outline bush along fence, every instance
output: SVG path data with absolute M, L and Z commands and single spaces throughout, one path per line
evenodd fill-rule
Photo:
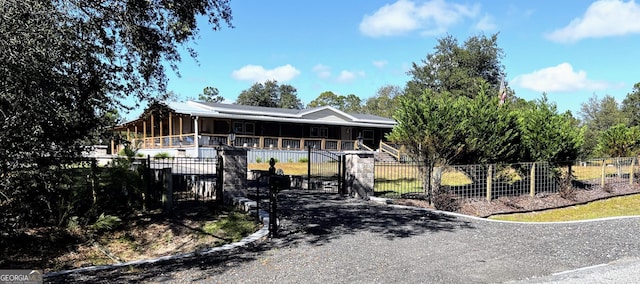
M 187 201 L 208 201 L 223 200 L 215 194 L 222 192 L 215 189 L 220 179 L 215 173 L 221 172 L 217 167 L 221 165 L 216 158 L 202 159 L 162 157 L 105 157 L 96 158 L 80 158 L 61 162 L 49 167 L 46 177 L 34 178 L 32 172 L 12 172 L 12 178 L 23 177 L 19 188 L 30 196 L 0 201 L 0 208 L 3 213 L 0 217 L 2 231 L 13 231 L 20 228 L 35 226 L 63 226 L 67 224 L 90 224 L 102 216 L 125 216 L 136 212 L 160 209 L 170 216 L 174 206 L 189 206 Z M 29 178 L 36 182 L 28 182 Z
M 622 157 L 620 158 L 594 159 L 571 162 L 571 166 L 555 168 L 544 162 L 504 164 L 472 165 L 453 165 L 442 168 L 440 186 L 459 199 L 483 199 L 490 200 L 504 196 L 535 195 L 547 193 L 562 193 L 568 186 L 571 190 L 582 189 L 595 189 L 600 188 L 606 190 L 617 185 L 637 184 L 640 173 L 640 168 L 637 157 Z M 375 165 L 375 171 L 374 190 L 376 195 L 388 197 L 426 197 L 425 182 L 420 162 L 383 162 L 377 161 Z M 569 179 L 560 177 L 566 177 L 570 168 L 573 175 Z
M 145 197 L 150 195 L 147 190 L 149 181 L 146 160 L 121 157 L 111 158 L 93 159 L 85 158 L 58 160 L 52 158 L 40 163 L 47 165 L 45 175 L 34 176 L 31 171 L 12 171 L 9 176 L 13 179 L 14 188 L 4 188 L 8 194 L 20 194 L 0 204 L 0 209 L 3 213 L 0 217 L 0 229 L 4 232 L 11 232 L 24 228 L 43 226 L 49 226 L 82 225 L 91 224 L 102 216 L 123 216 L 154 205 L 151 199 Z

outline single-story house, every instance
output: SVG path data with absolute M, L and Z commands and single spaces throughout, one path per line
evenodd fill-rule
M 308 147 L 325 150 L 335 151 L 352 150 L 356 148 L 377 149 L 379 144 L 397 123 L 392 119 L 371 115 L 347 113 L 329 106 L 318 107 L 300 110 L 193 101 L 186 102 L 169 102 L 153 104 L 137 119 L 118 126 L 114 129 L 122 138 L 145 154 L 153 154 L 159 152 L 166 152 L 174 156 L 207 157 L 212 150 L 222 145 L 259 149 L 304 150 Z M 116 152 L 121 145 L 114 145 L 112 151 Z

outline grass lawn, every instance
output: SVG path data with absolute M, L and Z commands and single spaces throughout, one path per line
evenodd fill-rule
M 640 194 L 627 196 L 611 198 L 606 200 L 596 201 L 583 205 L 578 205 L 560 209 L 556 209 L 530 213 L 524 213 L 496 216 L 489 219 L 528 222 L 542 222 L 565 221 L 585 220 L 609 217 L 622 216 L 640 215 Z
M 276 163 L 275 166 L 276 169 L 282 169 L 286 175 L 306 175 L 308 170 L 308 163 Z M 267 162 L 260 163 L 248 163 L 248 170 L 268 170 L 270 166 L 267 160 Z
M 586 180 L 598 178 L 602 178 L 602 166 L 573 166 L 572 169 L 577 180 Z M 605 172 L 605 175 L 613 175 L 618 173 L 618 167 L 608 166 L 604 168 Z M 623 166 L 620 168 L 622 174 L 629 174 L 631 167 L 629 166 Z

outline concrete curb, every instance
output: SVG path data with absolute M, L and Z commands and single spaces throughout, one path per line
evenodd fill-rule
M 197 256 L 204 256 L 241 247 L 255 242 L 265 237 L 269 234 L 269 213 L 261 209 L 258 213 L 263 224 L 263 227 L 254 233 L 237 242 L 217 247 L 195 251 L 193 252 L 164 256 L 156 258 L 139 260 L 109 265 L 93 266 L 84 267 L 75 269 L 65 270 L 47 273 L 43 275 L 44 278 L 60 276 L 74 273 L 91 272 L 119 268 L 123 267 L 157 263 L 161 262 L 177 260 Z M 246 197 L 231 197 L 232 205 L 237 206 L 238 208 L 247 212 L 251 209 L 255 208 L 256 202 L 247 198 Z

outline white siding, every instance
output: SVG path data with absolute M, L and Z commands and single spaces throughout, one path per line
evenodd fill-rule
M 336 122 L 351 122 L 351 120 L 332 111 L 330 110 L 327 109 L 311 113 L 303 116 L 302 118 L 305 119 L 315 120 L 319 121 Z

